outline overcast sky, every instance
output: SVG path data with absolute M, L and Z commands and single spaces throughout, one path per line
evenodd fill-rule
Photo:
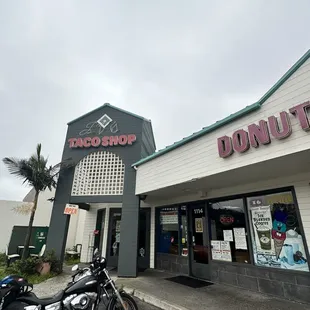
M 152 0 L 84 1 L 80 0 L 20 1 L 0 0 L 0 101 L 2 120 L 0 135 L 0 159 L 7 156 L 27 157 L 34 151 L 37 143 L 42 142 L 44 156 L 49 156 L 51 165 L 60 161 L 66 130 L 67 122 L 107 102 L 152 120 L 157 147 L 162 148 L 258 100 L 309 48 L 310 0 L 291 1 L 237 0 L 219 1 L 197 0 Z M 22 186 L 20 181 L 9 175 L 1 160 L 0 167 L 0 199 L 21 200 L 29 189 Z

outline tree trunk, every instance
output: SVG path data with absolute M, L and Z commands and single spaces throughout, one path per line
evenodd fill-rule
M 36 210 L 38 201 L 39 193 L 39 191 L 36 191 L 34 201 L 34 205 L 31 211 L 28 227 L 26 237 L 25 239 L 23 252 L 22 256 L 22 260 L 23 260 L 27 259 L 29 251 L 30 240 L 31 238 L 32 228 L 34 220 Z

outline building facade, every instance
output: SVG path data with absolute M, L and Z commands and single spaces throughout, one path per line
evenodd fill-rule
M 146 201 L 151 205 L 155 220 L 151 243 L 155 268 L 186 274 L 219 283 L 224 283 L 291 299 L 310 302 L 309 248 L 310 240 L 310 108 L 310 50 L 256 103 L 144 159 L 133 165 L 137 170 L 136 195 L 147 195 Z
M 94 247 L 99 247 L 111 266 L 117 266 L 119 276 L 137 276 L 139 268 L 154 268 L 192 276 L 219 283 L 223 283 L 290 299 L 310 302 L 309 248 L 310 236 L 310 50 L 259 100 L 259 101 L 228 117 L 156 153 L 151 124 L 146 120 L 108 105 L 102 107 L 69 124 L 63 155 L 63 159 L 71 158 L 75 166 L 72 170 L 63 172 L 56 193 L 48 240 L 48 247 L 57 249 L 59 255 L 63 255 L 64 243 L 60 244 L 59 240 L 65 240 L 70 216 L 62 214 L 66 203 L 76 204 L 85 209 L 85 216 L 78 224 L 83 233 L 82 261 L 88 261 Z
M 87 211 L 84 215 L 83 225 L 79 225 L 79 233 L 83 236 L 82 251 L 82 261 L 90 261 L 94 247 L 99 247 L 107 259 L 109 265 L 117 267 L 119 275 L 136 277 L 138 267 L 144 268 L 149 267 L 149 240 L 147 236 L 149 230 L 150 214 L 149 209 L 140 208 L 141 198 L 135 194 L 136 172 L 132 165 L 136 161 L 149 155 L 156 151 L 151 122 L 141 117 L 107 104 L 103 106 L 69 123 L 63 152 L 62 161 L 71 164 L 60 173 L 52 213 L 47 243 L 47 249 L 54 249 L 58 256 L 63 258 L 70 220 L 70 215 L 63 214 L 66 204 L 74 204 Z M 139 227 L 144 227 L 144 235 L 139 233 Z M 139 244 L 144 242 L 144 245 L 140 251 Z

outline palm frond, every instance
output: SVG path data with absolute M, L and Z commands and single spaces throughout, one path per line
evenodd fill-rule
M 37 144 L 36 153 L 32 154 L 29 159 L 23 159 L 9 158 L 7 157 L 3 159 L 4 164 L 6 165 L 10 173 L 22 179 L 23 183 L 27 183 L 33 187 L 37 192 L 44 191 L 47 187 L 50 191 L 57 186 L 57 178 L 60 172 L 65 169 L 72 167 L 74 164 L 71 159 L 65 160 L 61 162 L 54 166 L 48 166 L 48 159 L 44 157 L 41 153 L 42 148 L 41 144 Z
M 23 183 L 27 183 L 30 178 L 31 180 L 33 172 L 32 168 L 28 160 L 27 159 L 23 159 L 9 158 L 7 157 L 3 159 L 4 164 L 6 165 L 10 173 L 23 180 Z

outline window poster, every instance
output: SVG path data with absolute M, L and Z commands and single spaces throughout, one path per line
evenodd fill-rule
M 161 210 L 160 217 L 160 222 L 162 225 L 169 224 L 178 224 L 178 211 L 173 209 L 172 210 L 162 211 Z
M 202 233 L 203 231 L 203 223 L 202 218 L 195 218 L 195 232 L 198 233 Z
M 247 250 L 247 244 L 246 237 L 245 228 L 235 228 L 233 229 L 234 233 L 235 243 L 235 248 L 238 249 L 243 250 Z
M 275 255 L 275 249 L 271 241 L 272 219 L 270 210 L 270 206 L 261 206 L 259 207 L 255 207 L 251 208 L 252 216 L 252 224 L 254 228 L 255 238 L 255 242 L 256 248 L 258 253 L 273 255 Z
M 212 251 L 212 259 L 216 260 L 227 261 L 232 261 L 231 253 L 230 242 L 228 241 L 211 240 Z
M 231 230 L 223 230 L 224 240 L 225 241 L 233 242 L 234 241 L 233 236 L 233 231 Z
M 261 197 L 258 199 L 250 200 L 249 207 L 251 222 L 252 240 L 255 264 L 261 266 L 287 269 L 305 271 L 309 271 L 305 250 L 295 206 L 293 202 L 293 198 L 289 199 L 290 192 L 283 195 L 273 195 L 276 197 Z M 281 200 L 280 204 L 274 201 Z M 265 202 L 274 202 L 269 205 Z

